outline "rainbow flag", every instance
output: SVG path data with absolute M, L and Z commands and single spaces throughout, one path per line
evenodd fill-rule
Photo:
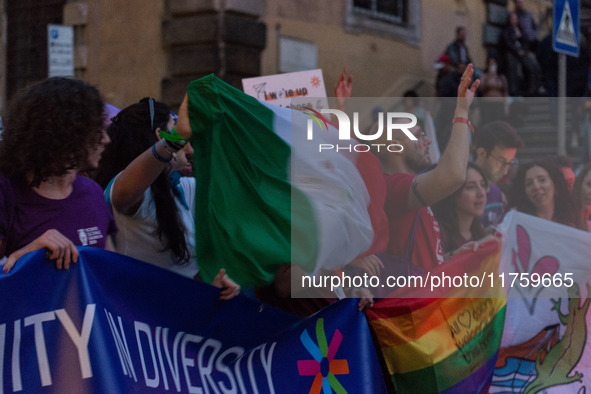
M 189 112 L 194 152 L 194 170 L 196 178 L 196 248 L 199 266 L 205 280 L 209 282 L 222 267 L 242 286 L 262 285 L 272 281 L 279 265 L 283 263 L 297 264 L 306 272 L 315 272 L 321 269 L 334 269 L 344 266 L 369 247 L 373 238 L 372 224 L 368 212 L 370 197 L 356 166 L 356 153 L 319 152 L 319 142 L 338 138 L 338 130 L 314 121 L 314 141 L 307 140 L 308 114 L 263 103 L 211 75 L 190 83 L 188 88 Z
M 396 391 L 400 393 L 485 393 L 489 387 L 497 358 L 505 319 L 506 301 L 502 288 L 485 283 L 482 287 L 466 289 L 452 286 L 439 287 L 433 294 L 434 298 L 387 298 L 378 302 L 366 312 Z M 481 246 L 477 252 L 465 252 L 448 261 L 436 270 L 430 272 L 430 276 L 445 274 L 449 276 L 467 274 L 481 277 L 491 272 L 496 272 L 500 256 L 498 245 L 494 241 Z M 402 295 L 403 289 L 397 289 L 391 296 Z M 419 293 L 407 290 L 406 296 Z

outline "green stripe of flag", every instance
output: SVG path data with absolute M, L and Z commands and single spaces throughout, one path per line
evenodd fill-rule
M 288 167 L 291 149 L 289 145 L 277 135 L 274 129 L 274 114 L 270 109 L 251 97 L 211 75 L 190 83 L 188 90 L 190 122 L 193 134 L 194 168 L 196 178 L 196 246 L 199 266 L 204 279 L 209 283 L 223 266 L 229 275 L 243 287 L 269 283 L 273 278 L 280 263 L 292 263 L 291 239 L 293 231 L 295 245 L 293 263 L 301 265 L 305 269 L 313 269 L 318 249 L 317 234 L 312 206 L 304 194 L 291 186 L 288 177 Z M 295 209 L 292 217 L 292 201 Z

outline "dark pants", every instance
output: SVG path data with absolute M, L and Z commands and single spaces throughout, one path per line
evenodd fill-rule
M 509 92 L 511 96 L 520 96 L 524 95 L 528 96 L 532 96 L 536 94 L 538 89 L 538 66 L 536 61 L 528 54 L 522 57 L 519 56 L 509 51 L 505 56 L 508 83 L 509 87 Z M 519 72 L 520 66 L 524 78 L 527 83 L 524 91 L 522 91 L 522 79 Z

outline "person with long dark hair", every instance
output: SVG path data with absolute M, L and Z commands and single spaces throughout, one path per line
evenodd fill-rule
M 576 226 L 576 209 L 566 181 L 559 167 L 554 161 L 547 159 L 535 160 L 520 166 L 510 191 L 510 206 L 521 212 L 570 226 Z
M 485 235 L 480 219 L 483 213 L 486 202 L 486 196 L 489 184 L 484 172 L 474 163 L 469 162 L 466 172 L 466 181 L 456 192 L 435 204 L 432 208 L 440 227 L 442 248 L 446 259 L 463 250 L 473 248 L 476 242 L 482 239 Z
M 194 228 L 195 181 L 193 177 L 181 177 L 178 171 L 190 166 L 187 155 L 192 153 L 192 145 L 161 138 L 167 134 L 172 135 L 175 122 L 166 105 L 151 98 L 144 98 L 139 102 L 125 108 L 113 118 L 108 130 L 112 143 L 105 151 L 96 176 L 97 182 L 106 188 L 105 195 L 112 208 L 120 230 L 115 240 L 116 250 L 120 253 L 151 263 L 190 278 L 199 278 L 195 252 Z M 239 287 L 225 275 L 225 271 L 221 270 L 213 284 L 225 286 L 220 298 L 228 299 L 239 293 Z
M 0 257 L 7 256 L 3 271 L 8 272 L 18 259 L 25 253 L 46 247 L 49 259 L 55 260 L 57 269 L 68 268 L 71 262 L 76 262 L 78 257 L 76 246 L 91 246 L 113 250 L 110 238 L 117 230 L 111 213 L 97 184 L 80 173 L 97 167 L 105 146 L 110 140 L 104 129 L 104 103 L 97 89 L 81 81 L 69 78 L 55 77 L 34 84 L 18 93 L 10 104 L 0 145 Z

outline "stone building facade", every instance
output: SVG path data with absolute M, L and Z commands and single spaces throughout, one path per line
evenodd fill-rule
M 43 36 L 47 23 L 73 25 L 75 35 L 75 76 L 98 86 L 108 103 L 122 107 L 149 95 L 176 107 L 189 80 L 213 73 L 240 89 L 242 78 L 290 71 L 303 67 L 322 68 L 329 97 L 340 72 L 346 65 L 355 78 L 354 95 L 361 97 L 396 97 L 408 88 L 417 88 L 422 96 L 432 96 L 435 76 L 434 61 L 454 37 L 455 26 L 464 25 L 468 30 L 467 42 L 476 65 L 483 68 L 490 43 L 506 10 L 513 6 L 511 0 L 141 0 L 0 0 L 0 115 L 4 112 L 7 101 L 16 89 L 47 75 L 47 38 Z M 551 5 L 550 0 L 529 0 L 528 7 L 540 20 Z

